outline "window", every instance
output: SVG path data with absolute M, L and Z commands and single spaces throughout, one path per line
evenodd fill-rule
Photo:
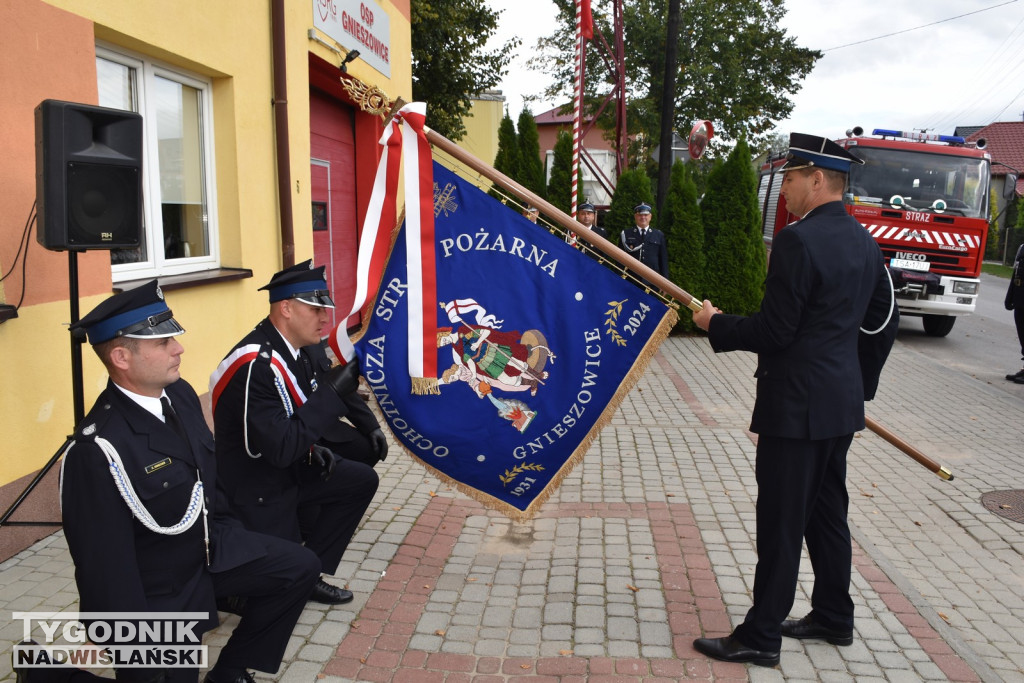
M 115 281 L 184 273 L 219 267 L 214 184 L 211 100 L 211 83 L 204 78 L 169 68 L 135 54 L 109 47 L 97 46 L 97 73 L 100 105 L 142 113 L 144 134 L 143 185 L 143 231 L 140 248 L 111 250 L 112 275 Z
M 329 229 L 327 217 L 328 206 L 326 202 L 322 202 L 312 201 L 312 223 L 314 231 L 325 231 Z

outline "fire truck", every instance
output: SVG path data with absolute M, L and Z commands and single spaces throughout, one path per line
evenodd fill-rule
M 859 126 L 847 132 L 847 137 L 835 141 L 866 163 L 852 166 L 843 199 L 847 212 L 863 225 L 879 244 L 890 273 L 900 313 L 904 316 L 921 316 L 925 332 L 930 336 L 944 337 L 952 330 L 957 316 L 973 312 L 980 289 L 980 274 L 989 226 L 991 161 L 983 139 L 968 145 L 962 137 L 876 129 L 867 137 Z M 773 156 L 762 167 L 759 180 L 759 199 L 762 208 L 764 240 L 769 251 L 775 233 L 800 217 L 790 214 L 779 191 L 783 175 L 777 172 L 786 159 Z M 1006 188 L 1012 193 L 1016 175 L 1007 178 Z

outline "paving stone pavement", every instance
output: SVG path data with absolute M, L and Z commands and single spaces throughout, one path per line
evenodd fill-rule
M 988 510 L 980 499 L 988 492 L 1024 489 L 1024 400 L 943 366 L 897 342 L 868 415 L 954 472 L 955 480 L 944 482 L 868 430 L 856 436 L 849 457 L 850 516 L 854 541 L 853 594 L 857 609 L 854 645 L 844 647 L 785 640 L 779 667 L 763 668 L 712 662 L 691 648 L 694 637 L 724 635 L 749 608 L 754 566 L 754 437 L 747 430 L 754 389 L 754 356 L 745 353 L 713 354 L 704 338 L 669 338 L 591 450 L 534 519 L 521 524 L 511 521 L 448 489 L 397 450 L 379 469 L 381 488 L 333 580 L 355 591 L 355 602 L 341 606 L 308 605 L 294 633 L 281 668 L 275 675 L 257 674 L 257 681 L 519 682 L 530 681 L 658 682 L 686 679 L 726 681 L 1024 681 L 1024 526 Z M 63 534 L 56 533 L 0 565 L 0 605 L 4 611 L 74 610 L 78 602 Z M 9 649 L 22 636 L 20 623 L 0 619 L 0 680 L 13 680 Z M 793 615 L 808 611 L 812 576 L 805 556 Z M 213 661 L 237 620 L 224 614 L 221 626 L 206 637 Z

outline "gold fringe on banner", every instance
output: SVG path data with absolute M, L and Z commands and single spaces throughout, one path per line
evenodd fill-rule
M 439 382 L 437 378 L 423 377 L 411 377 L 411 393 L 414 395 L 425 395 L 427 394 L 440 395 Z

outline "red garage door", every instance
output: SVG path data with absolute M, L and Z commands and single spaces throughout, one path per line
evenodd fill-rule
M 353 114 L 351 108 L 315 91 L 311 91 L 310 107 L 311 147 L 311 181 L 313 220 L 314 264 L 326 266 L 326 278 L 337 307 L 335 316 L 347 314 L 355 295 L 355 277 L 358 248 L 358 233 L 355 196 L 354 169 L 355 164 Z M 358 315 L 348 321 L 349 326 L 359 323 Z M 339 321 L 332 317 L 332 326 Z

